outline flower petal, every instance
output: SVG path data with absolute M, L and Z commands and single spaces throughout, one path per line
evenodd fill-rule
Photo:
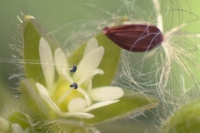
M 71 100 L 68 104 L 68 108 L 69 112 L 81 112 L 86 106 L 87 105 L 86 100 L 85 100 L 81 98 L 75 98 Z
M 124 93 L 122 89 L 118 87 L 112 87 L 106 86 L 108 87 L 102 87 L 96 88 L 92 90 L 91 89 L 90 95 L 91 99 L 95 101 L 105 101 L 118 99 L 124 95 Z
M 77 80 L 78 80 L 89 73 L 90 72 L 97 68 L 99 65 L 102 59 L 104 52 L 104 48 L 101 46 L 95 49 L 90 52 L 85 56 L 83 58 L 80 62 L 78 66 L 78 68 L 75 74 L 74 75 L 74 79 Z
M 45 39 L 46 38 L 41 37 L 40 41 L 39 42 L 39 50 L 40 60 L 42 68 L 46 83 L 48 88 L 52 88 L 53 83 L 54 79 L 54 63 L 53 56 L 51 50 L 51 49 L 48 43 Z
M 60 114 L 64 117 L 73 117 L 84 118 L 89 119 L 94 117 L 94 115 L 88 113 L 80 112 L 68 112 L 66 113 L 65 113 Z
M 60 110 L 57 106 L 51 99 L 48 93 L 46 88 L 42 85 L 40 83 L 36 83 L 36 86 L 42 99 L 48 103 L 50 107 L 56 111 L 56 112 L 60 112 Z
M 98 44 L 97 39 L 93 37 L 94 38 L 89 39 L 89 40 L 86 45 L 86 46 L 84 53 L 84 57 L 86 55 L 91 51 L 97 48 L 98 48 Z
M 47 90 L 44 86 L 39 83 L 36 83 L 36 86 L 38 90 L 40 95 L 43 94 L 41 95 L 45 95 L 45 96 L 50 98 L 50 97 Z
M 64 53 L 61 48 L 57 48 L 54 53 L 54 60 L 56 65 L 56 69 L 60 76 L 61 74 L 62 76 L 62 68 L 66 68 L 67 70 L 68 66 L 68 65 L 65 54 Z
M 84 112 L 88 112 L 95 109 L 105 106 L 118 102 L 120 100 L 111 100 L 113 101 L 108 101 L 100 102 L 93 104 L 90 106 L 89 106 L 82 111 Z
M 24 133 L 23 129 L 22 128 L 19 124 L 15 123 L 13 124 L 12 125 L 12 132 L 15 133 Z

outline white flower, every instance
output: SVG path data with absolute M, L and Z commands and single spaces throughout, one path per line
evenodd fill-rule
M 118 99 L 124 95 L 124 93 L 122 89 L 118 87 L 106 86 L 104 87 L 92 88 L 92 77 L 98 74 L 104 74 L 103 70 L 97 69 L 101 61 L 104 54 L 104 49 L 102 46 L 98 47 L 98 41 L 94 38 L 90 39 L 87 43 L 82 60 L 78 64 L 76 72 L 74 72 L 72 78 L 69 73 L 68 63 L 65 55 L 63 51 L 58 47 L 54 52 L 54 56 L 53 56 L 49 45 L 47 41 L 43 38 L 40 39 L 39 48 L 40 58 L 45 79 L 46 80 L 47 88 L 39 83 L 35 83 L 40 95 L 56 112 L 62 116 L 69 117 L 89 118 L 93 118 L 95 115 L 87 113 L 92 110 L 115 103 L 119 101 Z M 69 86 L 66 86 L 66 91 L 59 97 L 58 101 L 53 100 L 51 97 L 57 89 L 53 89 L 54 85 L 55 75 L 55 68 L 61 77 L 64 75 L 66 79 L 70 84 Z M 78 91 L 84 97 L 75 97 L 71 99 L 68 103 L 68 111 L 66 112 L 61 111 L 57 105 L 63 102 L 69 95 L 74 90 Z M 85 88 L 81 88 L 82 86 L 86 86 Z M 51 65 L 55 63 L 57 65 Z M 53 67 L 56 66 L 56 68 Z

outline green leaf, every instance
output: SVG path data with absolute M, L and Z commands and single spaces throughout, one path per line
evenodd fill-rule
M 11 123 L 16 123 L 20 125 L 23 129 L 30 128 L 32 127 L 32 122 L 29 116 L 30 115 L 28 115 L 24 113 L 19 111 L 16 111 L 12 113 L 11 114 L 8 119 Z
M 39 53 L 39 41 L 41 37 L 44 37 L 46 39 L 50 46 L 53 52 L 58 46 L 59 46 L 57 42 L 52 36 L 46 34 L 48 33 L 40 24 L 35 21 L 35 19 L 30 18 L 26 18 L 23 23 L 23 57 L 25 62 L 25 69 L 26 77 L 29 78 L 33 78 L 34 80 L 43 84 L 45 84 L 44 76 L 42 70 L 40 62 Z
M 163 127 L 162 132 L 163 133 L 199 133 L 200 129 L 200 111 L 200 101 L 195 101 L 197 102 L 194 102 L 184 106 L 175 112 L 171 118 L 167 121 Z
M 133 92 L 132 90 L 124 89 L 123 90 L 125 93 L 123 97 L 122 98 L 121 97 L 119 102 L 103 107 L 90 111 L 91 114 L 95 115 L 95 117 L 91 119 L 84 120 L 85 124 L 91 125 L 95 125 L 103 122 L 107 122 L 122 118 L 129 116 L 132 114 L 146 110 L 156 107 L 158 103 L 158 99 L 154 97 L 146 95 L 143 95 L 139 93 Z
M 30 109 L 36 113 L 37 114 L 44 118 L 48 118 L 50 114 L 49 113 L 49 109 L 45 102 L 42 99 L 39 94 L 37 89 L 35 85 L 36 85 L 36 82 L 32 79 L 25 79 L 27 80 L 22 80 L 20 83 L 20 87 L 19 87 L 21 91 L 22 95 L 22 100 L 25 101 L 25 102 L 29 109 Z
M 121 54 L 121 48 L 119 47 L 111 41 L 103 34 L 100 34 L 96 36 L 96 38 L 98 42 L 99 46 L 103 46 L 105 50 L 105 52 L 102 60 L 98 68 L 102 69 L 105 73 L 102 77 L 102 75 L 96 75 L 93 80 L 93 87 L 107 86 L 110 85 L 116 73 L 118 66 Z M 86 44 L 86 43 L 82 45 L 68 58 L 68 62 L 71 64 L 78 64 L 81 59 L 82 59 L 84 51 Z

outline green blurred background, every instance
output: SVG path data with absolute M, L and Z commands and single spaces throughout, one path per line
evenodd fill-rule
M 116 15 L 130 15 L 130 12 L 126 8 L 127 5 L 123 5 L 125 0 L 58 0 L 60 1 L 49 0 L 0 0 L 0 58 L 6 58 L 11 59 L 11 55 L 16 54 L 16 52 L 11 50 L 8 44 L 16 44 L 16 42 L 10 38 L 11 36 L 15 36 L 16 34 L 13 30 L 19 22 L 16 16 L 21 16 L 22 9 L 25 11 L 27 7 L 28 14 L 33 15 L 41 25 L 45 27 L 49 31 L 54 31 L 67 24 L 73 22 L 80 20 L 88 20 L 83 22 L 77 23 L 67 26 L 61 30 L 57 31 L 55 35 L 58 40 L 61 44 L 64 44 L 66 38 L 72 34 L 72 31 L 76 31 L 83 27 L 87 30 L 87 25 L 97 25 L 101 22 L 112 17 L 112 16 L 96 8 L 85 5 L 88 4 L 94 5 Z M 188 20 L 188 18 L 193 13 L 200 17 L 200 7 L 199 9 L 200 1 L 198 0 L 171 0 L 162 0 L 162 8 L 164 12 L 167 10 L 167 5 L 174 9 L 183 8 L 181 9 L 189 11 L 189 13 L 184 12 L 183 15 L 181 10 L 173 10 L 169 11 L 167 15 L 163 16 L 165 21 L 165 25 L 166 29 L 171 29 L 169 28 L 177 25 L 183 21 Z M 142 132 L 146 131 L 145 133 L 152 131 L 153 133 L 156 128 L 153 125 L 158 122 L 150 120 L 150 117 L 147 121 L 145 117 L 141 117 L 139 121 L 133 120 L 125 120 L 119 123 L 117 122 L 100 126 L 99 125 L 100 129 L 106 133 L 129 133 Z M 128 6 L 132 6 L 135 14 L 136 19 L 143 20 L 149 22 L 155 22 L 155 16 L 153 15 L 149 17 L 152 12 L 154 8 L 150 0 L 136 0 L 131 2 L 129 2 Z M 15 79 L 9 80 L 10 75 L 17 72 L 16 68 L 13 64 L 1 61 L 0 62 L 0 84 L 1 88 L 6 89 L 15 87 L 14 83 L 18 80 Z M 200 21 L 199 20 L 188 24 L 184 29 L 185 31 L 189 31 L 193 33 L 200 33 Z M 152 113 L 148 112 L 149 116 L 153 117 Z M 169 5 L 165 4 L 169 2 Z M 176 6 L 180 4 L 180 7 Z M 182 15 L 184 17 L 182 20 Z M 116 11 L 120 10 L 120 12 Z

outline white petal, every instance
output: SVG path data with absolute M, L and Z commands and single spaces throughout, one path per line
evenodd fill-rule
M 12 125 L 12 133 L 24 133 L 24 132 L 21 126 L 16 123 L 15 123 L 13 124 Z
M 36 86 L 42 99 L 49 104 L 49 106 L 57 112 L 60 112 L 60 110 L 57 106 L 51 99 L 48 93 L 46 88 L 42 85 L 40 83 L 36 83 Z
M 54 62 L 52 52 L 50 47 L 47 41 L 42 37 L 40 40 L 39 45 L 39 52 L 40 60 L 43 72 L 45 79 L 48 89 L 52 88 L 53 83 L 54 79 L 55 72 L 54 69 Z
M 104 49 L 101 45 L 101 47 L 99 47 L 95 49 L 90 52 L 85 56 L 83 58 L 80 62 L 77 68 L 78 68 L 75 74 L 74 73 L 74 78 L 75 80 L 79 80 L 82 77 L 86 75 L 90 72 L 96 69 L 99 65 L 102 59 L 104 53 Z
M 108 101 L 100 102 L 93 104 L 90 106 L 89 106 L 82 111 L 84 112 L 88 112 L 95 109 L 105 106 L 118 102 L 120 100 L 111 100 L 113 101 Z
M 47 96 L 45 97 L 50 97 L 48 92 L 46 88 L 44 86 L 37 82 L 36 85 L 37 89 L 38 89 L 40 96 L 41 94 Z
M 68 104 L 68 108 L 69 112 L 81 112 L 86 106 L 87 105 L 86 100 L 85 100 L 81 98 L 75 98 L 71 100 Z
M 102 87 L 96 88 L 91 90 L 90 95 L 91 99 L 95 101 L 102 101 L 113 100 L 118 99 L 124 95 L 124 93 L 122 89 L 118 87 L 116 87 L 110 86 L 112 87 L 106 86 L 108 87 Z
M 89 40 L 86 45 L 86 46 L 84 53 L 84 57 L 86 55 L 91 51 L 97 48 L 98 48 L 98 44 L 97 39 L 93 37 L 94 38 L 89 39 Z
M 57 48 L 54 53 L 54 60 L 56 65 L 56 69 L 60 76 L 61 74 L 62 76 L 62 68 L 63 68 L 67 69 L 68 72 L 68 70 L 67 67 L 68 69 L 68 65 L 65 54 L 64 53 L 61 48 Z
M 88 113 L 80 112 L 70 112 L 68 113 L 62 113 L 61 115 L 64 117 L 72 117 L 85 118 L 89 119 L 94 117 L 94 115 Z

